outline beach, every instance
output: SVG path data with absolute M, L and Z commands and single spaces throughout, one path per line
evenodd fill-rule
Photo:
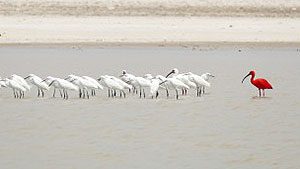
M 193 17 L 189 18 L 181 17 L 71 17 L 48 17 L 38 17 L 34 16 L 24 17 L 13 16 L 5 17 L 0 17 L 3 23 L 0 27 L 2 31 L 2 35 L 0 39 L 0 44 L 72 44 L 102 45 L 109 44 L 124 45 L 129 44 L 158 46 L 159 45 L 191 46 L 206 43 L 237 43 L 299 43 L 300 36 L 295 36 L 299 33 L 300 25 L 300 18 L 256 18 L 212 17 Z
M 269 169 L 280 168 L 299 168 L 300 164 L 298 159 L 300 142 L 299 127 L 299 77 L 299 51 L 294 48 L 251 49 L 247 48 L 195 49 L 176 47 L 103 47 L 84 47 L 79 49 L 70 47 L 22 47 L 1 47 L 0 65 L 2 72 L 1 77 L 7 77 L 14 73 L 24 76 L 34 73 L 42 77 L 50 75 L 63 78 L 72 73 L 78 75 L 86 75 L 97 78 L 101 75 L 106 74 L 117 76 L 121 74 L 121 70 L 126 69 L 130 73 L 141 76 L 147 73 L 166 75 L 172 68 L 176 67 L 182 72 L 191 71 L 198 74 L 209 72 L 213 73 L 216 77 L 210 80 L 212 86 L 203 97 L 196 97 L 194 90 L 189 91 L 189 95 L 176 100 L 172 90 L 169 100 L 165 95 L 165 91 L 161 90 L 158 99 L 150 99 L 147 91 L 147 98 L 143 99 L 129 94 L 126 99 L 120 98 L 107 98 L 107 90 L 97 91 L 97 96 L 90 99 L 78 99 L 78 92 L 69 92 L 69 100 L 51 97 L 53 88 L 47 92 L 45 98 L 36 98 L 36 88 L 25 94 L 25 99 L 13 99 L 11 89 L 1 88 L 0 105 L 0 157 L 1 168 L 6 169 L 20 168 L 27 169 L 52 168 L 60 169 L 69 168 L 79 169 L 84 168 L 94 169 L 99 168 L 141 168 L 145 169 L 160 168 L 183 168 L 187 169 L 206 168 L 243 168 L 247 169 L 260 168 Z M 273 86 L 275 90 L 267 90 L 267 98 L 257 98 L 257 91 L 250 83 L 248 78 L 242 85 L 241 81 L 251 68 L 257 70 L 257 77 L 267 78 Z
M 252 43 L 269 44 L 298 44 L 300 39 L 297 35 L 300 27 L 299 11 L 300 1 L 288 1 L 278 0 L 270 2 L 266 1 L 244 1 L 242 2 L 233 0 L 227 1 L 213 0 L 207 1 L 183 0 L 163 1 L 154 0 L 148 1 L 144 0 L 112 1 L 76 0 L 77 1 L 61 0 L 34 0 L 30 1 L 18 0 L 10 1 L 2 0 L 0 14 L 1 23 L 0 28 L 0 45 L 53 44 L 102 45 L 130 45 L 134 46 L 138 45 L 159 46 L 163 45 L 172 46 L 192 46 L 205 43 L 230 44 Z

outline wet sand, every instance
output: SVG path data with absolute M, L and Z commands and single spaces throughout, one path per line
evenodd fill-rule
M 97 92 L 98 97 L 88 100 L 77 99 L 77 93 L 70 93 L 71 98 L 66 101 L 59 98 L 51 98 L 52 89 L 44 99 L 37 99 L 35 89 L 22 100 L 12 98 L 11 90 L 0 88 L 0 164 L 3 169 L 21 168 L 26 169 L 54 168 L 59 169 L 72 168 L 76 169 L 87 168 L 91 169 L 102 168 L 145 168 L 149 169 L 158 168 L 180 168 L 191 169 L 206 168 L 210 169 L 223 168 L 241 168 L 245 169 L 262 168 L 266 169 L 299 168 L 300 164 L 298 158 L 300 154 L 299 111 L 300 104 L 299 85 L 300 80 L 299 59 L 300 52 L 295 48 L 226 48 L 210 49 L 206 48 L 193 50 L 189 48 L 140 48 L 120 47 L 106 48 L 22 47 L 0 47 L 0 56 L 1 78 L 15 73 L 24 76 L 31 72 L 43 77 L 50 75 L 64 77 L 71 73 L 82 75 L 88 75 L 96 78 L 103 74 L 119 75 L 121 70 L 126 69 L 136 75 L 142 75 L 146 73 L 159 74 L 165 74 L 175 66 L 182 72 L 191 71 L 198 74 L 208 72 L 215 74 L 216 78 L 211 80 L 212 86 L 202 98 L 196 98 L 191 90 L 189 96 L 177 100 L 173 98 L 167 99 L 162 95 L 157 100 L 147 99 L 140 99 L 136 96 L 130 96 L 125 99 L 112 99 L 106 97 L 106 91 Z M 273 85 L 274 91 L 267 91 L 267 98 L 256 98 L 257 90 L 248 82 L 241 84 L 241 79 L 251 69 L 257 70 L 257 76 L 267 78 Z

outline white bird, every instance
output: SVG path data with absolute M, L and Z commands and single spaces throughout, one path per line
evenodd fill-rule
M 210 73 L 205 73 L 200 76 L 204 79 L 204 80 L 208 82 L 208 81 L 211 77 L 213 77 L 211 78 L 216 77 Z M 203 86 L 202 89 L 203 95 L 205 92 L 205 86 Z
M 25 80 L 28 79 L 30 83 L 31 83 L 37 87 L 38 89 L 38 95 L 37 95 L 39 98 L 40 94 L 43 98 L 44 96 L 44 90 L 49 90 L 49 87 L 47 83 L 45 82 L 39 77 L 34 74 L 29 74 L 28 76 L 24 78 Z
M 159 88 L 165 89 L 166 91 L 166 95 L 168 99 L 169 96 L 169 89 L 173 87 L 171 85 L 167 80 L 167 78 L 161 75 L 157 75 L 155 78 L 160 80 L 160 84 Z
M 163 81 L 158 78 L 160 77 L 155 76 L 157 77 L 155 77 L 151 79 L 150 80 L 151 85 L 150 86 L 150 93 L 153 100 L 154 96 L 155 96 L 156 99 L 158 97 L 159 93 L 158 91 L 160 87 L 160 83 Z M 150 78 L 150 76 L 147 77 Z
M 68 99 L 68 92 L 67 92 L 68 90 L 79 91 L 79 90 L 78 86 L 77 86 L 70 82 L 66 80 L 58 78 L 55 78 L 49 85 L 49 86 L 53 85 L 57 86 L 63 90 L 63 95 L 64 93 L 63 97 L 64 99 Z
M 83 98 L 87 97 L 89 100 L 89 94 L 88 89 L 98 89 L 98 85 L 95 84 L 86 79 L 83 78 L 79 76 L 74 75 L 70 74 L 72 75 L 68 75 L 68 77 L 64 79 L 66 80 L 70 80 L 70 82 L 71 82 L 77 86 L 78 86 L 79 90 L 79 98 Z
M 174 77 L 170 78 L 166 78 L 161 84 L 168 82 L 170 84 L 169 86 L 175 90 L 176 94 L 176 99 L 179 99 L 178 90 L 187 89 L 189 89 L 189 86 L 188 86 L 178 79 Z
M 133 88 L 133 86 L 125 82 L 120 79 L 113 76 L 111 76 L 105 75 L 115 81 L 125 89 L 128 89 L 130 92 Z
M 54 83 L 52 84 L 53 88 L 54 88 L 52 97 L 55 97 L 56 91 L 58 89 L 60 93 L 60 96 L 63 97 L 62 91 L 60 90 L 62 90 L 58 84 L 59 83 Z M 46 82 L 48 85 L 48 87 L 50 83 L 54 81 L 52 80 L 60 79 L 58 78 L 50 76 L 48 76 L 41 82 Z
M 3 78 L 0 77 L 0 88 L 3 87 L 7 87 L 5 81 L 1 79 Z
M 0 81 L 4 82 L 5 85 L 3 86 L 9 87 L 13 90 L 14 98 L 24 98 L 24 92 L 27 91 L 26 88 L 25 88 L 19 83 L 14 80 L 6 78 L 5 79 Z
M 197 87 L 197 96 L 201 96 L 201 88 L 204 87 L 210 87 L 210 83 L 205 80 L 200 76 L 192 73 L 190 72 L 186 73 L 187 77 L 188 75 L 189 80 L 190 80 L 195 83 L 196 83 Z
M 170 77 L 168 76 L 172 75 L 171 77 L 177 78 L 177 79 L 181 81 L 188 86 L 190 87 L 188 88 L 191 88 L 196 89 L 197 87 L 195 83 L 189 80 L 189 78 L 183 74 L 179 74 L 179 70 L 176 68 L 175 68 L 165 77 Z M 182 95 L 187 95 L 187 89 L 182 89 Z
M 145 99 L 145 88 L 149 88 L 150 89 L 151 84 L 150 80 L 146 79 L 142 77 L 135 77 L 133 81 L 137 82 L 138 86 L 139 86 L 140 94 L 140 98 L 142 97 L 142 93 L 143 91 L 143 95 Z
M 122 74 L 119 76 L 121 80 L 131 85 L 132 85 L 133 89 L 133 94 L 137 94 L 137 90 L 139 86 L 137 82 L 134 80 L 136 76 L 128 73 L 127 72 L 126 70 L 122 70 Z M 131 90 L 128 91 L 131 92 Z
M 12 80 L 20 84 L 20 85 L 26 89 L 27 92 L 28 90 L 29 91 L 31 87 L 29 85 L 24 78 L 15 74 L 11 75 L 11 80 Z M 24 92 L 26 91 L 20 91 L 22 94 L 24 98 Z
M 100 84 L 99 84 L 97 80 L 88 76 L 83 76 L 81 77 L 89 81 L 97 86 L 97 89 L 103 90 L 103 86 Z M 96 94 L 95 89 L 92 89 L 91 94 L 93 96 L 97 95 Z
M 100 76 L 100 78 L 98 80 L 102 85 L 108 88 L 108 97 L 115 97 L 116 95 L 116 91 L 117 89 L 120 93 L 120 96 L 121 98 L 123 93 L 124 97 L 126 97 L 126 93 L 124 91 L 125 88 L 122 86 L 116 81 L 111 78 L 111 76 L 105 75 L 104 76 Z

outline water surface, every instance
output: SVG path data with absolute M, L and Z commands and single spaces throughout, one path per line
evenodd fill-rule
M 96 78 L 104 74 L 119 75 L 124 68 L 129 72 L 138 75 L 149 73 L 166 75 L 172 68 L 176 67 L 182 72 L 190 71 L 198 74 L 210 72 L 217 76 L 211 80 L 212 87 L 207 90 L 207 94 L 200 98 L 195 97 L 194 91 L 190 91 L 190 95 L 176 100 L 172 97 L 166 100 L 163 90 L 158 100 L 146 99 L 140 99 L 136 96 L 130 96 L 125 99 L 112 99 L 106 97 L 106 90 L 97 92 L 97 97 L 89 100 L 77 99 L 77 93 L 70 93 L 70 99 L 66 101 L 59 98 L 51 98 L 52 90 L 47 93 L 45 98 L 36 98 L 36 89 L 27 94 L 25 99 L 13 99 L 11 90 L 0 88 L 0 164 L 3 169 L 21 168 L 26 169 L 54 168 L 59 169 L 71 168 L 78 169 L 119 168 L 142 169 L 164 168 L 192 169 L 205 168 L 209 169 L 232 168 L 252 169 L 257 168 L 271 169 L 278 168 L 299 168 L 300 144 L 299 122 L 300 118 L 299 75 L 300 52 L 295 49 L 285 48 L 272 49 L 268 48 L 243 49 L 229 48 L 206 50 L 194 50 L 182 48 L 141 48 L 120 47 L 112 48 L 80 48 L 12 47 L 2 47 L 0 61 L 1 77 L 9 76 L 14 73 L 24 76 L 30 73 L 34 73 L 42 77 L 51 76 L 65 77 L 69 74 L 88 75 Z M 252 69 L 257 70 L 257 76 L 267 78 L 275 89 L 267 91 L 267 98 L 256 98 L 257 91 L 249 82 L 248 78 L 245 84 L 241 84 L 242 78 Z

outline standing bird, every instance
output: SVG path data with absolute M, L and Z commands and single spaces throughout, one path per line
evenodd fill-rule
M 6 78 L 3 80 L 1 80 L 3 84 L 1 85 L 5 87 L 9 87 L 13 90 L 14 98 L 24 98 L 24 92 L 27 91 L 25 87 L 24 87 L 19 83 L 13 80 Z
M 29 74 L 28 76 L 23 79 L 28 79 L 30 82 L 31 83 L 36 86 L 38 90 L 38 93 L 37 97 L 44 97 L 44 90 L 49 90 L 49 88 L 48 84 L 39 77 L 33 74 Z
M 211 78 L 210 77 L 214 78 L 215 76 L 210 73 L 205 73 L 200 76 L 201 77 L 206 81 L 209 82 L 207 81 Z M 202 86 L 202 91 L 204 95 L 205 92 L 205 86 Z
M 263 90 L 268 89 L 273 89 L 272 85 L 265 79 L 262 78 L 254 79 L 255 75 L 255 71 L 251 70 L 253 71 L 251 71 L 243 78 L 242 82 L 243 84 L 243 82 L 247 77 L 251 75 L 251 80 L 250 80 L 253 85 L 258 88 L 259 92 L 259 97 L 261 97 L 261 89 L 263 92 L 263 96 L 265 96 L 265 91 Z
M 68 99 L 68 94 L 67 92 L 68 90 L 79 91 L 79 90 L 78 86 L 77 86 L 70 82 L 66 80 L 58 78 L 56 78 L 49 84 L 49 88 L 52 85 L 56 86 L 54 87 L 59 86 L 57 87 L 63 90 L 63 99 L 67 99 L 66 100 Z

